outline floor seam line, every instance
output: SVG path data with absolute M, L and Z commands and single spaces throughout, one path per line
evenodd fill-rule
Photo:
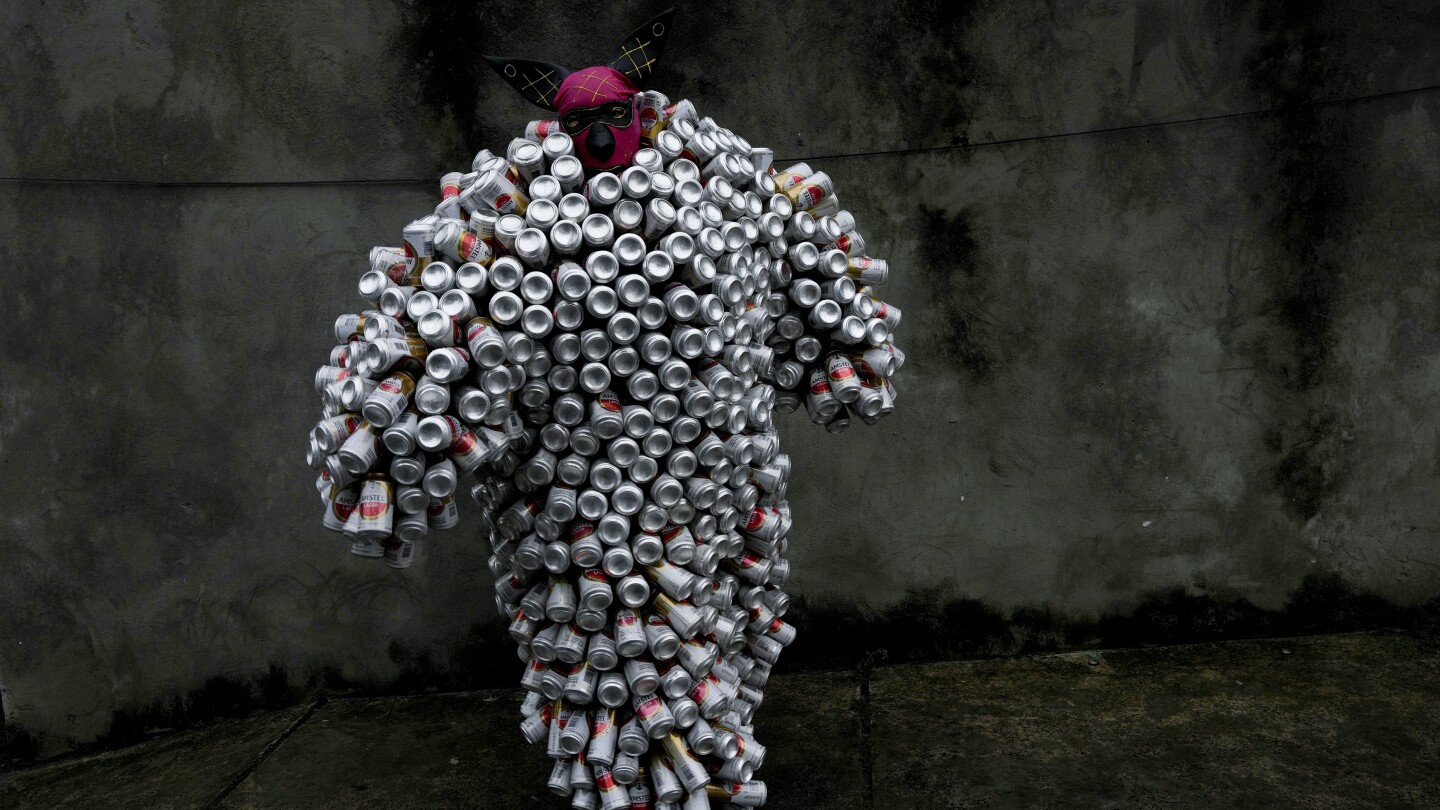
M 207 810 L 218 808 L 225 799 L 248 778 L 297 730 L 326 703 L 323 697 L 314 701 L 301 716 L 294 721 L 253 758 L 249 764 L 206 805 Z

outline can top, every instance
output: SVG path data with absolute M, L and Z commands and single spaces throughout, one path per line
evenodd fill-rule
M 657 172 L 652 174 L 651 179 L 651 194 L 656 198 L 667 198 L 673 195 L 675 187 L 675 179 L 668 174 L 663 172 Z
M 495 228 L 497 233 L 512 236 L 518 235 L 526 226 L 526 222 L 524 218 L 515 214 L 504 214 L 498 218 Z
M 530 198 L 536 202 L 543 200 L 553 202 L 558 201 L 562 195 L 562 190 L 558 179 L 552 175 L 547 174 L 538 176 L 530 182 L 528 189 Z
M 556 249 L 565 254 L 572 254 L 578 249 L 583 240 L 583 234 L 580 225 L 568 219 L 562 219 L 555 223 L 550 232 L 550 239 Z
M 580 179 L 583 175 L 583 166 L 577 157 L 570 155 L 562 155 L 553 161 L 550 168 L 552 175 L 563 181 Z
M 514 143 L 514 148 L 510 155 L 511 160 L 519 165 L 532 164 L 543 159 L 543 152 L 540 145 L 528 140 L 520 140 Z

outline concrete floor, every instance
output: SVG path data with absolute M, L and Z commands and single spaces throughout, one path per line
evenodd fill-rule
M 759 730 L 771 753 L 760 775 L 770 786 L 771 808 L 1146 807 L 1436 807 L 1440 796 L 1440 638 L 1381 632 L 1052 655 L 1027 659 L 878 667 L 866 676 L 853 673 L 808 673 L 777 678 L 760 715 Z M 563 807 L 542 792 L 547 760 L 517 736 L 517 691 L 335 700 L 172 734 L 129 748 L 0 773 L 0 806 L 15 808 L 232 808 Z

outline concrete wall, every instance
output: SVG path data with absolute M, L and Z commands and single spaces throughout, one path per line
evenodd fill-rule
M 914 614 L 961 639 L 975 626 L 1004 639 L 1041 612 L 1061 643 L 1089 640 L 1101 615 L 1124 624 L 1168 592 L 1199 605 L 1216 632 L 1247 632 L 1299 605 L 1363 604 L 1388 617 L 1440 595 L 1440 415 L 1440 237 L 1440 92 L 1399 92 L 1440 84 L 1440 14 L 1430 3 L 1110 2 L 684 3 L 655 86 L 788 158 L 816 158 L 897 276 L 890 296 L 905 310 L 901 411 L 880 426 L 832 437 L 792 418 L 786 433 L 796 463 L 794 561 L 813 637 L 860 647 L 899 643 Z M 432 205 L 437 174 L 505 141 L 535 114 L 476 57 L 489 52 L 588 65 L 660 6 L 652 3 L 443 4 L 379 2 L 23 2 L 0 6 L 0 176 L 64 180 L 0 184 L 0 264 L 8 270 L 0 374 L 0 477 L 7 512 L 0 552 L 0 689 L 11 753 L 34 757 L 301 695 L 320 685 L 415 689 L 514 677 L 510 645 L 495 643 L 484 550 L 461 530 L 445 536 L 406 574 L 356 562 L 321 527 L 301 441 L 317 412 L 309 374 L 328 351 L 327 323 L 355 301 L 353 286 L 369 245 L 394 243 L 403 224 Z M 1167 618 L 1154 638 L 1176 636 Z

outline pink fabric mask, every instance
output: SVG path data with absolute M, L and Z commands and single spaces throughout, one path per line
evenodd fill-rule
M 639 91 L 625 75 L 610 67 L 596 66 L 573 72 L 561 82 L 553 103 L 562 127 L 574 140 L 577 155 L 588 172 L 593 173 L 629 165 L 639 148 L 641 126 L 635 105 L 635 95 Z

